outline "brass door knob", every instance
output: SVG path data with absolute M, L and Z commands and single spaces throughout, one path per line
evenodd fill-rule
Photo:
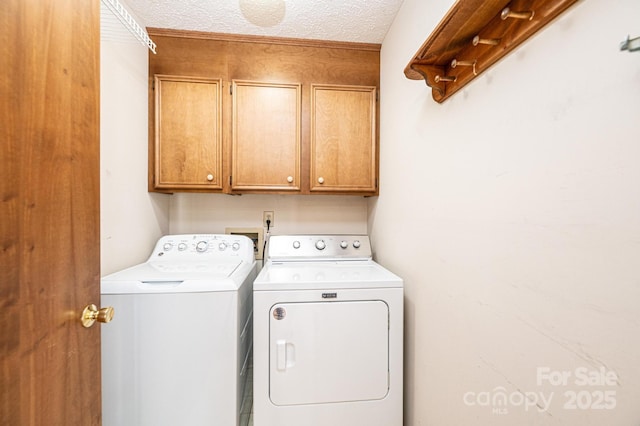
M 84 308 L 81 318 L 82 325 L 86 328 L 92 327 L 96 321 L 104 323 L 108 323 L 113 319 L 114 313 L 114 307 L 107 307 L 98 309 L 95 304 L 90 304 Z

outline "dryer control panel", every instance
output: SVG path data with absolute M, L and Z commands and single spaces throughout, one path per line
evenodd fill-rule
M 273 261 L 320 260 L 324 261 L 329 260 L 360 260 L 371 259 L 372 255 L 369 237 L 366 235 L 279 235 L 270 237 L 268 248 L 268 258 Z

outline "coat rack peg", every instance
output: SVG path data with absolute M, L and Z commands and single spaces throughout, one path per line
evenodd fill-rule
M 435 83 L 446 82 L 454 82 L 458 79 L 457 78 L 456 76 L 444 76 L 436 75 L 434 79 Z
M 451 68 L 455 68 L 458 66 L 470 66 L 474 68 L 472 70 L 474 75 L 477 75 L 476 69 L 476 65 L 477 61 L 476 60 L 472 61 L 468 61 L 462 60 L 453 59 L 451 63 Z
M 632 39 L 628 36 L 627 39 L 620 44 L 620 49 L 621 51 L 626 50 L 630 52 L 639 51 L 640 51 L 640 37 L 639 37 Z
M 507 7 L 502 10 L 501 15 L 501 19 L 503 20 L 507 20 L 505 19 L 510 18 L 523 19 L 532 20 L 534 16 L 534 11 L 521 12 L 517 12 L 511 11 L 509 7 Z
M 497 45 L 500 43 L 501 39 L 483 39 L 478 35 L 477 35 L 473 38 L 472 42 L 473 46 L 477 46 L 478 44 L 491 45 Z

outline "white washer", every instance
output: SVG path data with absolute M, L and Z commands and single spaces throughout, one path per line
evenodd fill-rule
M 269 241 L 267 262 L 254 282 L 254 397 L 253 420 L 255 426 L 402 426 L 403 419 L 403 280 L 372 260 L 369 237 L 360 235 L 340 235 L 308 236 L 272 236 Z
M 246 373 L 249 365 L 252 339 L 252 283 L 256 275 L 253 244 L 249 237 L 234 235 L 198 235 L 165 235 L 157 243 L 147 262 L 104 277 L 101 281 L 101 302 L 103 306 L 113 306 L 115 310 L 114 320 L 102 330 L 102 376 L 103 426 L 173 426 L 177 425 L 210 426 L 238 426 Z

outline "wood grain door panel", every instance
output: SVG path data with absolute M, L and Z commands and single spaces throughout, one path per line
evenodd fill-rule
M 300 191 L 301 103 L 301 84 L 274 84 L 233 80 L 232 175 L 232 190 L 263 190 Z
M 311 138 L 311 150 L 310 187 L 311 191 L 333 191 L 376 192 L 376 87 L 327 85 L 312 85 Z
M 222 189 L 222 80 L 212 79 L 155 75 L 155 94 L 156 98 L 155 113 L 155 168 L 154 189 Z
M 85 305 L 99 302 L 100 261 L 99 208 L 99 45 L 99 0 L 3 0 L 0 4 L 0 46 L 3 65 L 0 69 L 0 207 L 0 423 L 8 425 L 100 425 L 100 327 L 82 328 L 79 319 Z

